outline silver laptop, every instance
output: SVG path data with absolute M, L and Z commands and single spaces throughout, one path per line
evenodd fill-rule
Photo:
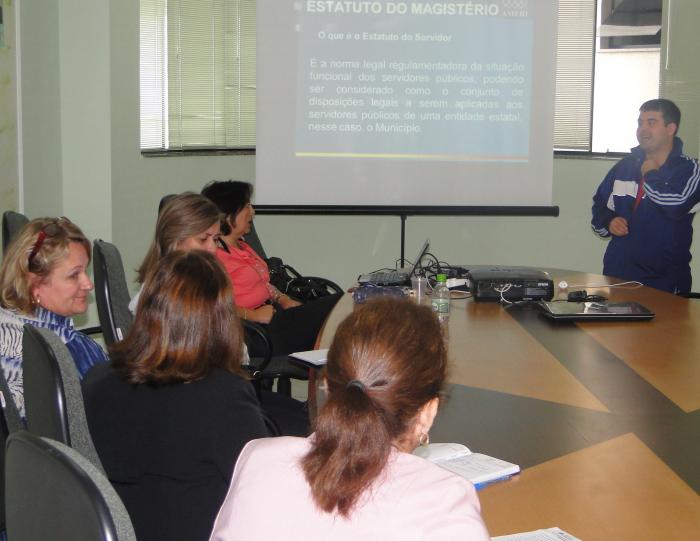
M 426 239 L 416 258 L 410 267 L 392 271 L 379 271 L 361 275 L 358 278 L 358 284 L 363 285 L 370 284 L 384 286 L 397 286 L 410 285 L 411 278 L 419 267 L 422 259 L 429 250 L 430 240 Z

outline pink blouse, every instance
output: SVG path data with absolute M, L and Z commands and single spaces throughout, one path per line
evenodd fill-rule
M 210 541 L 224 541 L 258 539 L 262 535 L 265 539 L 357 541 L 363 539 L 437 540 L 486 541 L 490 538 L 480 514 L 480 505 L 474 487 L 468 481 L 417 456 L 397 451 L 392 453 L 385 471 L 362 497 L 348 519 L 321 511 L 315 505 L 299 463 L 311 446 L 306 438 L 279 437 L 250 441 L 239 456 L 228 493 L 216 519 Z
M 235 304 L 240 307 L 248 309 L 254 309 L 260 306 L 273 296 L 273 294 L 269 280 L 269 274 L 267 265 L 245 241 L 239 240 L 240 248 L 233 246 L 229 246 L 230 253 L 218 248 L 216 255 L 229 275 L 232 283 Z

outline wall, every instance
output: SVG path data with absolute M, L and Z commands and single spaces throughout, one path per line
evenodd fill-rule
M 23 69 L 21 83 L 22 99 L 25 211 L 28 216 L 67 215 L 82 227 L 89 236 L 111 236 L 110 171 L 109 132 L 110 120 L 110 88 L 108 54 L 108 6 L 103 2 L 81 2 L 77 0 L 63 0 L 59 3 L 28 0 L 21 3 L 22 38 L 21 59 Z
M 569 268 L 600 272 L 605 242 L 594 235 L 589 226 L 592 194 L 613 162 L 605 160 L 555 159 L 553 201 L 560 207 L 560 217 L 409 217 L 406 226 L 406 256 L 413 257 L 426 237 L 431 238 L 431 252 L 442 260 L 454 264 L 501 264 Z M 360 272 L 393 265 L 394 259 L 399 257 L 400 223 L 399 218 L 377 217 L 299 217 L 259 216 L 256 220 L 256 227 L 268 253 L 278 255 L 300 271 L 331 277 L 344 287 L 349 286 Z
M 68 212 L 90 235 L 112 240 L 120 247 L 130 279 L 152 237 L 158 202 L 162 195 L 190 189 L 198 191 L 206 181 L 216 178 L 254 179 L 254 156 L 227 156 L 142 158 L 138 146 L 138 2 L 98 0 L 88 3 L 65 0 L 57 4 L 31 0 L 22 1 L 22 23 L 27 41 L 22 50 L 25 148 L 33 151 L 25 157 L 27 214 Z M 444 261 L 467 264 L 515 264 L 600 271 L 605 244 L 589 230 L 591 195 L 613 162 L 605 160 L 554 159 L 554 202 L 562 210 L 558 218 L 528 217 L 410 217 L 407 223 L 407 253 L 411 258 L 426 235 L 432 239 L 432 251 Z M 399 219 L 390 217 L 302 217 L 258 216 L 257 227 L 268 253 L 279 256 L 302 272 L 327 276 L 348 287 L 359 272 L 392 265 L 399 256 Z M 691 44 L 698 42 L 693 31 L 675 32 L 674 39 Z M 698 121 L 684 120 L 684 128 L 692 134 L 699 134 Z M 700 278 L 700 255 L 695 245 L 694 275 Z M 87 92 L 78 88 L 87 83 Z
M 679 107 L 682 113 L 680 132 L 685 144 L 685 153 L 696 157 L 700 156 L 700 72 L 697 54 L 698 44 L 698 26 L 700 22 L 700 3 L 696 0 L 663 0 L 663 23 L 661 43 L 661 95 L 673 100 Z M 695 274 L 700 279 L 700 274 Z
M 18 145 L 17 114 L 16 96 L 17 98 L 15 11 L 13 3 L 8 0 L 0 0 L 0 4 L 3 9 L 3 43 L 0 43 L 0 208 L 4 210 L 17 210 L 19 205 L 18 192 L 19 179 L 18 172 Z
M 112 88 L 111 103 L 111 185 L 113 240 L 121 250 L 125 265 L 131 276 L 143 257 L 152 238 L 158 204 L 162 195 L 189 190 L 199 191 L 207 180 L 235 178 L 246 180 L 254 179 L 254 156 L 237 157 L 233 156 L 179 157 L 144 158 L 139 151 L 139 29 L 138 25 L 139 13 L 138 2 L 122 2 L 114 0 L 110 4 L 111 55 L 110 60 Z
M 63 214 L 63 198 L 61 122 L 60 66 L 59 55 L 59 12 L 57 3 L 28 0 L 19 5 L 21 26 L 21 107 L 22 125 L 24 212 L 32 217 Z M 81 223 L 78 217 L 72 217 L 76 222 Z

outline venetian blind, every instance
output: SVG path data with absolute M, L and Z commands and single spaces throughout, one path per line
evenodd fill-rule
M 141 76 L 141 149 L 156 149 L 246 148 L 255 146 L 255 2 L 251 0 L 141 0 Z
M 558 23 L 554 139 L 554 148 L 560 150 L 577 150 L 588 151 L 591 147 L 591 134 L 593 79 L 593 67 L 595 48 L 595 23 L 596 5 L 595 0 L 559 0 Z

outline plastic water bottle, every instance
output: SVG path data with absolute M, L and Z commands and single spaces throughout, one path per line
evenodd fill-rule
M 436 278 L 437 279 L 437 283 L 433 291 L 431 302 L 432 308 L 436 313 L 441 324 L 445 324 L 448 322 L 450 309 L 450 292 L 446 284 L 446 274 L 438 274 Z

